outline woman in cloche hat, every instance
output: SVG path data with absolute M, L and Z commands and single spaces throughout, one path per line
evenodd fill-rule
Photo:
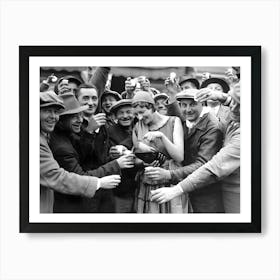
M 155 109 L 155 102 L 152 95 L 148 92 L 142 91 L 138 91 L 131 102 L 138 120 L 133 130 L 133 143 L 136 151 L 140 152 L 151 152 L 156 151 L 165 155 L 166 159 L 164 162 L 160 161 L 155 161 L 152 163 L 167 169 L 174 169 L 178 167 L 183 160 L 184 152 L 184 147 L 183 130 L 181 122 L 178 117 L 170 116 L 165 116 L 159 113 Z M 145 173 L 150 167 L 146 167 L 144 172 L 142 171 L 139 175 L 139 187 L 136 199 L 136 209 L 138 213 L 183 213 L 185 208 L 184 196 L 176 198 L 176 199 L 164 204 L 159 205 L 158 203 L 150 201 L 151 191 L 161 187 L 168 187 L 171 185 L 164 182 L 154 181 L 148 179 Z

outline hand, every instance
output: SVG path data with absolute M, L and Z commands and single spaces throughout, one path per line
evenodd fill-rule
M 70 89 L 69 83 L 67 79 L 63 79 L 58 85 L 58 91 L 59 95 L 66 93 L 71 92 L 71 87 Z
M 236 70 L 232 68 L 230 68 L 225 72 L 226 78 L 226 79 L 230 86 L 231 85 L 237 83 L 239 80 L 236 74 L 237 74 Z
M 180 87 L 178 83 L 178 79 L 175 78 L 173 82 L 170 78 L 169 76 L 165 81 L 165 83 L 164 81 L 165 87 L 166 87 L 168 92 L 167 93 L 169 96 L 169 101 L 172 102 L 176 100 L 176 97 L 177 93 L 181 91 Z
M 146 91 L 148 91 L 149 93 L 150 89 L 150 82 L 146 77 L 142 76 L 140 76 L 139 78 L 138 76 L 138 81 L 140 85 L 141 90 Z
M 155 201 L 159 203 L 160 204 L 167 202 L 173 199 L 178 196 L 182 195 L 183 193 L 181 189 L 177 184 L 176 186 L 172 187 L 165 187 L 157 189 L 153 191 L 151 191 L 151 201 Z
M 48 75 L 46 82 L 49 83 L 55 83 L 57 80 L 57 78 L 54 74 L 53 72 L 49 77 Z
M 136 83 L 135 79 L 133 79 L 130 77 L 129 76 L 125 82 L 125 90 L 128 92 L 132 92 L 134 91 L 136 87 Z
M 109 175 L 111 176 L 106 176 L 99 179 L 100 181 L 100 188 L 105 189 L 111 189 L 116 187 L 121 182 L 121 178 L 120 175 Z
M 138 145 L 137 150 L 141 152 L 155 152 L 155 149 L 152 147 L 142 142 L 139 142 Z
M 135 163 L 135 155 L 133 154 L 127 154 L 129 155 L 124 155 L 118 158 L 117 161 L 119 165 L 120 168 L 122 169 L 133 168 Z
M 93 115 L 93 117 L 96 122 L 98 127 L 100 127 L 106 124 L 106 114 L 104 113 L 99 113 L 95 115 Z
M 116 145 L 118 146 L 112 146 L 109 151 L 109 154 L 111 158 L 115 159 L 120 157 L 127 148 L 125 146 L 121 145 Z
M 207 72 L 204 72 L 202 75 L 201 82 L 205 82 L 204 81 L 211 78 L 211 74 Z
M 147 132 L 144 136 L 143 139 L 149 142 L 152 141 L 153 141 L 157 138 L 161 138 L 163 137 L 163 133 L 159 131 L 149 131 L 151 132 Z
M 89 82 L 94 74 L 95 70 L 93 67 L 87 67 L 87 69 L 82 71 L 81 72 L 81 76 L 83 80 L 85 83 L 89 83 Z
M 199 90 L 199 91 L 196 95 L 195 100 L 199 102 L 203 102 L 209 100 L 217 101 L 221 101 L 223 100 L 223 96 L 221 91 L 215 91 L 208 88 L 203 88 Z
M 154 180 L 170 180 L 171 178 L 170 172 L 168 170 L 158 167 L 147 167 L 149 168 L 145 168 L 145 174 L 149 179 Z

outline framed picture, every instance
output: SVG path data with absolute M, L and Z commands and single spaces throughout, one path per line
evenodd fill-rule
M 20 232 L 139 232 L 261 232 L 261 46 L 256 46 L 19 46 L 20 104 Z M 65 82 L 66 94 L 76 96 L 78 103 L 81 90 L 89 87 L 100 68 L 105 69 L 100 79 L 104 79 L 102 90 L 94 84 L 98 100 L 97 108 L 102 110 L 102 97 L 105 91 L 111 92 L 111 96 L 122 94 L 121 99 L 131 99 L 132 112 L 139 118 L 133 129 L 132 135 L 139 135 L 140 124 L 146 120 L 149 128 L 149 116 L 142 120 L 136 106 L 141 107 L 142 97 L 136 102 L 134 98 L 144 92 L 143 96 L 149 94 L 153 101 L 145 102 L 153 105 L 146 108 L 161 119 L 166 121 L 164 125 L 174 120 L 170 126 L 171 136 L 161 130 L 160 126 L 156 129 L 169 141 L 162 150 L 157 146 L 157 155 L 165 156 L 162 162 L 156 161 L 168 174 L 163 183 L 147 182 L 144 177 L 150 162 L 142 162 L 132 177 L 127 179 L 123 170 L 120 172 L 121 182 L 114 190 L 109 190 L 113 203 L 111 211 L 101 210 L 89 210 L 98 198 L 104 184 L 89 198 L 75 186 L 75 190 L 52 183 L 45 178 L 42 187 L 42 153 L 40 111 L 42 107 L 41 92 L 57 94 L 57 99 L 64 100 L 64 110 L 60 118 L 70 110 L 63 96 L 63 83 Z M 103 162 L 94 167 L 88 167 L 80 162 L 82 173 L 76 173 L 62 165 L 51 144 L 53 132 L 45 134 L 44 148 L 48 150 L 55 163 L 63 172 L 87 176 L 94 174 L 89 172 L 111 161 Z M 182 120 L 157 111 L 155 96 L 167 96 L 164 104 L 167 111 L 174 102 L 182 112 L 184 106 L 201 106 L 195 111 L 185 111 L 185 119 Z M 56 206 L 65 195 L 70 200 L 77 199 L 85 202 L 88 208 L 83 211 L 77 210 L 67 211 L 62 207 Z M 177 139 L 174 133 L 176 121 L 181 128 L 184 146 L 182 159 L 178 159 L 169 145 L 175 145 Z M 213 144 L 210 136 L 200 131 L 210 131 L 208 122 L 198 128 L 198 124 L 207 117 L 216 123 L 221 137 Z M 136 185 L 130 195 L 130 211 L 119 210 L 128 203 L 122 201 L 122 194 L 118 193 L 120 184 Z M 189 93 L 206 94 L 219 91 L 224 100 L 216 99 L 212 103 L 207 101 L 201 102 L 194 97 L 185 97 Z M 107 132 L 110 113 L 104 104 L 102 117 L 107 114 L 106 125 L 98 123 L 97 119 L 93 117 L 100 127 L 90 133 L 97 136 L 103 126 Z M 42 192 L 47 190 L 48 199 L 52 200 L 51 211 L 42 211 Z M 105 141 L 97 146 L 95 141 L 95 151 L 110 157 L 109 150 L 112 145 L 105 149 Z M 217 113 L 222 106 L 229 107 L 224 121 Z M 225 154 L 232 143 L 233 133 L 235 153 L 237 145 L 238 154 Z M 114 113 L 112 126 L 121 122 Z M 240 113 L 238 120 L 233 117 L 236 107 Z M 176 87 L 177 93 L 175 102 L 170 101 Z M 229 160 L 234 158 L 234 168 L 227 170 L 233 163 Z M 129 96 L 129 86 L 133 88 L 133 95 Z M 189 140 L 193 132 L 197 140 Z M 49 176 L 57 166 L 47 171 Z M 160 199 L 171 199 L 170 201 L 161 203 Z M 170 192 L 170 188 L 177 191 L 176 195 Z M 83 116 L 87 121 L 86 130 L 91 122 Z M 191 171 L 187 172 L 185 167 L 191 167 Z M 190 104 L 181 100 L 192 100 Z M 230 126 L 234 127 L 234 133 L 230 130 Z M 180 202 L 174 206 L 175 199 Z M 40 140 L 40 155 L 38 148 Z M 133 143 L 133 153 L 136 147 Z M 210 154 L 204 153 L 208 149 Z M 189 89 L 187 83 L 191 84 Z

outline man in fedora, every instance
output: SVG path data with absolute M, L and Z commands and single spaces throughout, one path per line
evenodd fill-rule
M 150 179 L 159 180 L 169 180 L 174 184 L 179 182 L 193 172 L 212 158 L 221 148 L 223 139 L 221 129 L 220 131 L 218 120 L 207 111 L 201 102 L 196 101 L 195 99 L 198 89 L 188 89 L 180 92 L 176 95 L 176 101 L 179 106 L 179 112 L 183 121 L 184 135 L 184 156 L 183 167 L 171 171 L 162 169 L 158 167 L 152 168 L 147 173 Z M 203 189 L 194 191 L 189 195 L 192 206 L 195 213 L 215 213 L 224 211 L 222 203 L 221 188 L 219 183 L 214 183 Z M 168 105 L 167 104 L 169 115 L 174 115 L 173 107 L 172 103 Z M 170 95 L 171 102 L 173 99 L 172 95 Z
M 59 115 L 65 107 L 63 101 L 52 91 L 40 92 L 40 213 L 53 213 L 54 195 L 54 191 L 66 194 L 78 195 L 92 198 L 95 194 L 98 188 L 114 188 L 120 181 L 120 176 L 115 176 L 108 178 L 99 179 L 91 176 L 81 176 L 72 172 L 68 172 L 59 166 L 57 162 L 54 158 L 48 143 L 50 134 L 53 132 L 55 126 L 59 119 Z
M 225 129 L 229 120 L 229 115 L 230 111 L 229 107 L 223 104 L 218 100 L 212 100 L 208 99 L 207 101 L 206 99 L 207 106 L 210 110 L 211 113 L 215 116 L 216 116 L 220 123 L 222 131 L 225 132 Z M 209 91 L 216 91 L 227 94 L 230 89 L 229 85 L 228 84 L 224 79 L 214 77 L 204 80 L 201 85 L 201 92 L 205 92 L 206 95 Z
M 180 195 L 184 192 L 191 193 L 197 190 L 208 188 L 210 184 L 220 181 L 222 185 L 223 202 L 225 213 L 240 213 L 240 85 L 238 82 L 232 89 L 227 97 L 218 91 L 212 91 L 209 93 L 201 92 L 197 95 L 197 99 L 203 102 L 210 99 L 213 100 L 218 100 L 223 103 L 229 101 L 230 113 L 230 120 L 227 125 L 224 143 L 222 149 L 209 161 L 196 170 L 177 185 L 169 189 L 165 188 L 156 190 L 152 195 L 152 199 L 160 203 L 164 203 Z
M 200 85 L 198 80 L 192 77 L 186 76 L 184 76 L 180 78 L 179 85 L 181 89 L 181 90 L 188 89 L 199 89 Z
M 68 171 L 76 173 L 80 175 L 86 175 L 95 176 L 101 178 L 105 176 L 115 174 L 120 175 L 120 169 L 132 167 L 131 160 L 125 156 L 119 158 L 96 169 L 86 171 L 81 167 L 79 154 L 80 148 L 80 140 L 79 135 L 83 119 L 82 111 L 83 112 L 88 109 L 88 105 L 81 106 L 73 94 L 67 93 L 60 96 L 64 102 L 65 110 L 60 115 L 60 119 L 55 128 L 54 132 L 51 136 L 50 145 L 55 158 L 59 164 L 61 166 Z M 55 193 L 54 212 L 70 212 L 74 213 L 81 212 L 87 212 L 84 206 L 85 206 L 84 199 L 79 196 L 68 195 L 66 194 Z M 102 190 L 97 190 L 96 195 Z M 109 192 L 112 190 L 105 190 Z

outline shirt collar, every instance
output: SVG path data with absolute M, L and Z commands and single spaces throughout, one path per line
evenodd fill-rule
M 192 122 L 188 120 L 186 120 L 186 126 L 190 129 L 194 127 L 200 120 L 202 117 L 210 111 L 209 107 L 206 107 L 204 106 L 197 120 L 193 122 Z

